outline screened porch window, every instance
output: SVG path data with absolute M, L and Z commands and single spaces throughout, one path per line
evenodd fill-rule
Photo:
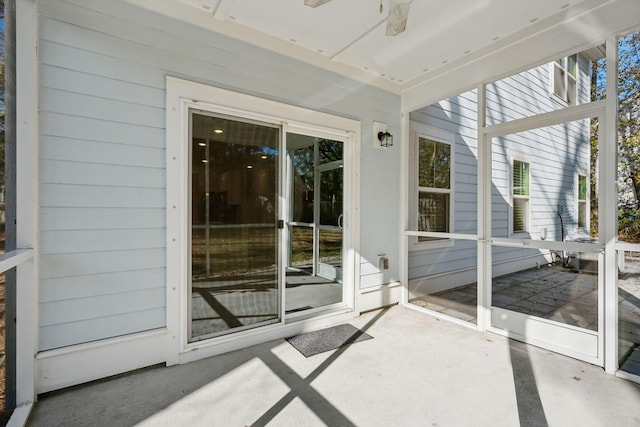
M 513 164 L 512 188 L 513 214 L 512 222 L 513 226 L 513 233 L 524 233 L 529 231 L 529 184 L 530 178 L 529 163 L 514 159 Z
M 557 60 L 553 63 L 552 86 L 553 94 L 561 99 L 571 105 L 575 105 L 577 98 L 577 64 L 578 60 L 577 53 Z
M 587 177 L 584 175 L 578 175 L 578 228 L 587 229 Z
M 418 231 L 439 232 L 450 232 L 451 176 L 451 144 L 432 140 L 426 138 L 418 137 Z M 433 240 L 432 238 L 420 237 L 419 242 Z

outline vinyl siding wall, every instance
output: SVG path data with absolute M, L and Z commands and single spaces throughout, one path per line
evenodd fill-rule
M 570 233 L 575 231 L 577 224 L 577 173 L 589 174 L 589 120 L 584 120 L 493 139 L 492 144 L 492 233 L 494 237 L 510 237 L 511 162 L 524 156 L 530 163 L 530 234 L 523 237 L 540 239 L 540 229 L 547 228 L 547 239 L 559 241 L 563 238 L 557 209 L 561 207 L 565 230 Z M 475 234 L 477 230 L 477 91 L 470 91 L 410 113 L 412 121 L 453 133 L 455 138 L 454 216 L 451 231 L 456 233 Z M 487 124 L 496 124 L 564 108 L 567 104 L 550 93 L 551 63 L 540 66 L 487 85 Z M 415 279 L 414 286 L 428 292 L 429 281 L 418 280 L 435 276 L 466 271 L 467 274 L 451 281 L 450 286 L 455 287 L 475 280 L 474 270 L 477 264 L 477 246 L 475 241 L 454 240 L 450 247 L 430 249 L 423 245 L 410 245 L 409 260 L 409 279 Z M 540 251 L 494 247 L 492 259 L 495 267 L 494 274 L 504 274 L 544 262 Z M 587 103 L 590 98 L 589 61 L 579 55 L 578 103 Z M 436 286 L 441 290 L 442 285 L 440 280 Z M 526 260 L 524 264 L 512 262 Z
M 280 55 L 116 1 L 82 0 L 38 0 L 40 102 L 40 351 L 163 327 L 166 321 L 166 259 L 165 78 L 169 75 L 362 121 L 361 172 L 361 246 L 363 286 L 373 286 L 397 280 L 399 251 L 399 149 L 375 150 L 372 141 L 372 121 L 388 122 L 391 131 L 399 133 L 400 97 Z M 390 258 L 390 269 L 384 275 L 370 265 L 382 251 Z

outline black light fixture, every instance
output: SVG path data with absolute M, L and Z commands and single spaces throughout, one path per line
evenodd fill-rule
M 380 131 L 379 133 L 378 131 L 377 137 L 380 142 L 380 146 L 383 147 L 389 147 L 393 146 L 393 137 L 388 131 L 384 131 L 384 132 Z

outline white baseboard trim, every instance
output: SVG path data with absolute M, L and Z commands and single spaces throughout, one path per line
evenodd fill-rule
M 41 352 L 36 357 L 36 393 L 40 394 L 104 378 L 161 363 L 168 363 L 175 358 L 176 344 L 166 328 L 134 334 Z M 356 311 L 349 309 L 330 312 L 310 319 L 306 319 L 266 329 L 256 329 L 242 336 L 225 338 L 190 348 L 178 356 L 177 363 L 186 363 L 273 340 L 281 339 L 349 320 L 357 316 L 361 312 L 400 302 L 404 290 L 400 282 L 394 282 L 389 284 L 357 291 Z
M 599 366 L 603 366 L 603 360 L 598 351 L 598 332 L 545 319 L 537 318 L 521 313 L 499 308 L 491 307 L 491 326 L 487 330 L 491 332 L 546 349 Z
M 615 376 L 620 378 L 640 384 L 640 376 L 633 374 L 621 370 L 617 370 L 619 371 L 616 371 Z
M 26 426 L 30 414 L 33 407 L 33 403 L 28 403 L 15 408 L 7 424 L 7 427 L 22 427 Z
M 249 333 L 235 337 L 231 335 L 227 337 L 222 337 L 222 340 L 214 341 L 209 343 L 203 342 L 202 346 L 191 347 L 183 352 L 179 354 L 179 358 L 178 363 L 182 364 L 245 348 L 254 345 L 262 344 L 271 341 L 278 340 L 294 336 L 299 334 L 316 330 L 342 322 L 349 321 L 358 315 L 352 310 L 336 313 L 329 313 L 309 319 L 299 321 L 283 325 L 276 325 L 270 328 L 258 329 L 253 330 Z
M 395 282 L 388 284 L 369 288 L 359 289 L 356 298 L 356 309 L 358 313 L 368 311 L 389 305 L 398 303 L 402 300 L 403 287 L 400 282 Z
M 42 352 L 36 356 L 36 393 L 43 393 L 115 375 L 160 363 L 166 363 L 168 347 L 170 338 L 166 329 L 160 330 L 128 335 L 123 337 L 99 341 Z

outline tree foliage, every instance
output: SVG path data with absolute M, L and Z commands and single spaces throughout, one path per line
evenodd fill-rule
M 619 186 L 619 221 L 618 226 L 621 239 L 627 241 L 640 242 L 640 218 L 638 214 L 638 195 L 640 195 L 640 31 L 629 35 L 620 40 L 618 50 L 618 164 Z

